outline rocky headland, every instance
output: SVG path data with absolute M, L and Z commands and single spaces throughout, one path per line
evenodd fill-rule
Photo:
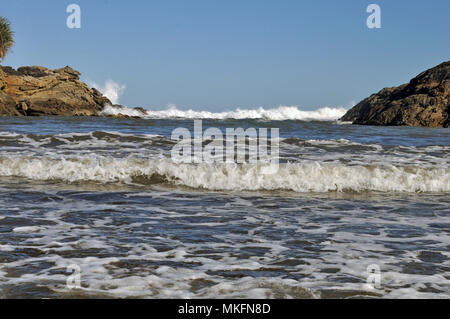
M 398 87 L 386 88 L 362 101 L 346 113 L 341 119 L 341 121 L 347 121 L 362 125 L 406 126 L 441 127 L 450 128 L 450 60 L 420 74 L 409 82 Z
M 68 66 L 60 69 L 52 70 L 39 66 L 32 66 L 22 67 L 16 70 L 10 67 L 0 66 L 0 115 L 19 116 L 98 116 L 106 104 L 111 104 L 110 100 L 104 96 L 97 90 L 93 88 L 89 88 L 86 84 L 80 81 L 80 73 Z

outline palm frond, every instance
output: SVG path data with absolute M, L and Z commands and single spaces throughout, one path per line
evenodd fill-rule
M 0 17 L 0 59 L 3 60 L 8 52 L 14 44 L 14 33 L 11 29 L 11 27 L 10 23 L 6 18 L 2 17 Z

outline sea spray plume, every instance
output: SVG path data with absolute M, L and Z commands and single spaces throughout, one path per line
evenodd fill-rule
M 0 17 L 0 60 L 4 60 L 5 57 L 8 52 L 14 44 L 15 43 L 13 38 L 14 34 L 15 33 L 11 30 L 10 23 L 6 18 L 2 17 Z
M 120 108 L 113 106 L 107 106 L 103 111 L 102 115 L 116 115 L 121 114 L 129 116 L 137 116 L 146 118 L 163 119 L 177 118 L 194 119 L 216 119 L 220 120 L 227 119 L 248 119 L 271 120 L 281 120 L 324 121 L 336 121 L 345 114 L 346 108 L 336 108 L 326 107 L 311 111 L 303 111 L 296 106 L 280 106 L 276 108 L 268 109 L 261 107 L 254 109 L 237 109 L 233 111 L 215 112 L 208 111 L 180 110 L 175 105 L 170 105 L 166 110 L 152 111 L 147 111 L 143 114 L 131 108 Z
M 91 86 L 98 90 L 104 95 L 114 104 L 118 104 L 119 102 L 120 97 L 124 92 L 126 88 L 126 85 L 123 85 L 116 82 L 110 79 L 106 81 L 104 86 L 100 87 L 97 83 L 93 82 L 90 83 L 90 87 Z

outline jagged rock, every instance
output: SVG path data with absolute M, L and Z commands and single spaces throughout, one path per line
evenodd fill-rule
M 101 94 L 98 90 L 89 88 L 87 85 L 79 80 L 81 74 L 77 71 L 68 66 L 54 70 L 39 66 L 30 66 L 22 67 L 17 70 L 10 67 L 4 67 L 0 66 L 0 115 L 25 115 L 29 116 L 52 115 L 77 116 L 97 116 L 104 106 L 111 103 L 108 99 Z
M 135 110 L 142 113 L 142 115 L 146 115 L 147 114 L 147 110 L 141 107 L 135 107 L 134 110 Z
M 123 119 L 124 118 L 140 118 L 148 114 L 146 109 L 145 111 L 145 109 L 141 107 L 136 107 L 132 109 L 136 111 L 140 114 L 138 115 L 133 115 L 123 114 L 125 113 L 129 111 L 130 109 L 122 105 L 118 104 L 111 105 L 116 109 L 118 113 L 116 114 L 100 114 L 106 117 Z M 121 110 L 125 111 L 124 112 L 124 113 L 120 113 Z
M 450 127 L 450 60 L 439 65 L 420 74 L 408 83 L 398 87 L 386 88 L 364 100 L 347 112 L 341 120 L 344 121 L 350 121 L 355 124 L 370 125 L 398 125 L 415 126 L 438 127 Z
M 22 114 L 16 110 L 16 103 L 13 98 L 6 94 L 2 91 L 0 89 L 0 115 L 4 115 L 17 116 Z

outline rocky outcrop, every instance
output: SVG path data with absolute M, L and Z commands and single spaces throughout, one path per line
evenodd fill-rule
M 398 125 L 415 126 L 438 127 L 450 127 L 450 61 L 441 64 L 420 74 L 408 83 L 398 87 L 386 88 L 377 93 L 367 98 L 348 111 L 341 120 L 344 121 L 350 121 L 355 124 L 370 125 Z
M 127 118 L 140 118 L 144 117 L 149 114 L 148 113 L 145 109 L 141 107 L 129 108 L 119 104 L 114 104 L 116 105 L 111 105 L 109 109 L 107 107 L 104 111 L 106 112 L 101 113 L 101 115 L 106 117 L 122 119 Z
M 53 70 L 38 66 L 22 67 L 17 70 L 10 67 L 4 67 L 0 66 L 0 115 L 27 116 L 57 115 L 70 116 L 97 116 L 104 106 L 111 103 L 108 99 L 101 94 L 98 90 L 90 88 L 79 79 L 80 73 L 67 66 L 61 69 Z

